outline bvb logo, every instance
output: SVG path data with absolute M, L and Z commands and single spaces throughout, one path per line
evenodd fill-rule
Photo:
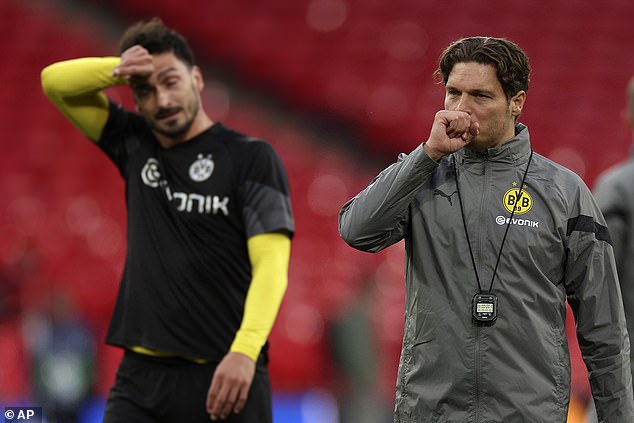
M 214 169 L 214 163 L 210 154 L 205 157 L 201 154 L 198 154 L 197 159 L 189 168 L 189 174 L 191 179 L 197 182 L 201 182 L 207 180 L 211 175 Z
M 505 209 L 510 213 L 512 213 L 515 206 L 515 215 L 527 213 L 532 207 L 533 201 L 531 197 L 526 190 L 521 190 L 521 197 L 517 198 L 520 191 L 518 188 L 512 188 L 507 191 L 504 195 L 503 201 Z

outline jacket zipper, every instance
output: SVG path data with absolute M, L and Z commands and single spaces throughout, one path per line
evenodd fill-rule
M 475 328 L 476 333 L 475 342 L 474 352 L 475 382 L 475 418 L 474 423 L 479 423 L 479 392 L 480 370 L 479 361 L 480 339 L 480 327 L 476 325 Z
M 475 337 L 474 358 L 475 376 L 475 423 L 480 422 L 480 383 L 481 377 L 480 354 L 480 338 L 481 332 L 480 327 L 476 325 L 475 328 L 476 332 Z M 484 157 L 483 162 L 483 168 L 482 199 L 480 207 L 480 222 L 484 222 L 486 206 L 488 201 L 489 192 L 488 188 L 489 164 L 488 157 Z M 480 259 L 478 264 L 479 270 L 479 274 L 483 276 L 484 262 L 484 242 L 485 238 L 484 234 L 486 230 L 486 224 L 479 225 L 478 250 Z M 487 281 L 485 277 L 481 282 L 486 285 Z M 483 285 L 482 288 L 487 290 L 488 286 Z

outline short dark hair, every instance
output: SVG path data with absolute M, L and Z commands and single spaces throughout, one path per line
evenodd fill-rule
M 146 49 L 151 54 L 159 54 L 168 52 L 172 52 L 177 58 L 181 60 L 190 68 L 195 64 L 193 53 L 187 41 L 181 34 L 174 30 L 165 26 L 160 18 L 156 17 L 150 19 L 137 22 L 132 25 L 125 31 L 120 40 L 119 45 L 119 53 L 122 53 L 129 48 L 135 45 L 140 45 Z
M 530 79 L 530 66 L 528 58 L 524 51 L 515 43 L 504 38 L 482 37 L 468 37 L 453 42 L 442 53 L 439 60 L 439 67 L 434 74 L 445 85 L 453 68 L 456 63 L 473 62 L 493 65 L 496 70 L 497 77 L 508 100 L 522 90 L 527 93 Z

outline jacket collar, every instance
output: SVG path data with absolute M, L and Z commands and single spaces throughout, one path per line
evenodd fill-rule
M 476 152 L 467 148 L 463 148 L 456 153 L 458 162 L 464 163 L 475 162 L 481 162 L 486 161 L 494 163 L 512 164 L 517 164 L 526 161 L 531 150 L 530 140 L 528 127 L 521 123 L 516 123 L 515 128 L 515 136 L 498 148 L 490 148 L 484 153 Z

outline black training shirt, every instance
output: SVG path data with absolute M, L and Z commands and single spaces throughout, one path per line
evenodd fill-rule
M 111 104 L 108 121 L 98 145 L 115 163 L 125 180 L 128 217 L 127 254 L 120 288 L 106 340 L 110 344 L 120 346 L 138 346 L 217 362 L 227 353 L 242 320 L 245 298 L 251 279 L 251 269 L 246 244 L 248 237 L 281 229 L 293 234 L 294 228 L 287 177 L 281 161 L 270 145 L 264 141 L 245 136 L 218 123 L 194 138 L 167 150 L 161 148 L 143 117 Z

